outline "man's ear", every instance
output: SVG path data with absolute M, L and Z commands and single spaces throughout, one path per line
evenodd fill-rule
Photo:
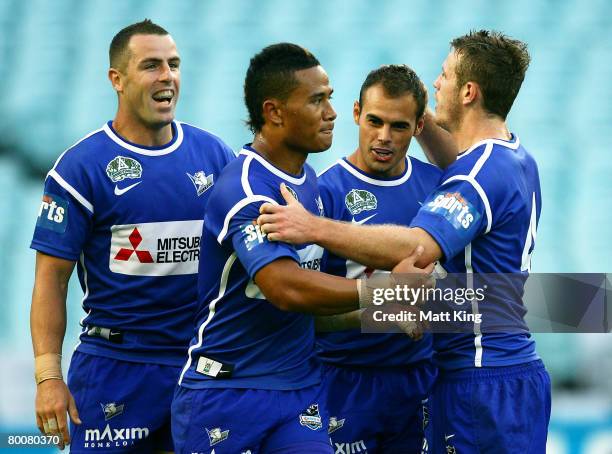
M 283 116 L 284 112 L 283 105 L 279 100 L 273 98 L 271 99 L 266 99 L 263 104 L 263 115 L 265 122 L 275 126 L 279 127 L 283 125 Z
M 461 92 L 462 104 L 467 105 L 472 104 L 480 98 L 480 87 L 477 82 L 469 81 L 462 87 Z
M 416 136 L 417 136 L 421 133 L 423 129 L 425 124 L 425 119 L 423 114 L 417 121 L 415 131 L 413 135 Z
M 353 110 L 353 116 L 355 124 L 359 125 L 359 119 L 361 111 L 360 105 L 358 100 L 357 99 L 354 103 Z
M 108 77 L 113 87 L 117 93 L 121 93 L 123 90 L 123 76 L 120 71 L 114 68 L 110 68 L 108 71 Z

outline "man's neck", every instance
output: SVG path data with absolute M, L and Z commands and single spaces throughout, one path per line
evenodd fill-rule
M 294 150 L 288 147 L 281 142 L 269 137 L 264 137 L 263 133 L 257 133 L 251 146 L 268 161 L 278 168 L 289 174 L 298 175 L 301 173 L 308 154 Z
M 149 147 L 159 147 L 168 144 L 172 139 L 172 125 L 168 124 L 159 128 L 150 128 L 131 118 L 118 114 L 112 124 L 113 129 L 123 138 L 132 143 Z
M 504 121 L 500 118 L 496 116 L 490 116 L 481 112 L 468 112 L 463 118 L 456 130 L 451 132 L 454 139 L 457 144 L 460 151 L 464 151 L 481 141 L 487 139 L 493 139 L 510 140 L 511 136 Z

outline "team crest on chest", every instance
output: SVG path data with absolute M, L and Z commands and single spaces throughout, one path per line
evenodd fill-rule
M 186 173 L 192 182 L 196 190 L 198 196 L 200 196 L 214 184 L 214 177 L 213 173 L 207 176 L 203 171 L 199 171 L 192 175 L 188 173 Z
M 358 214 L 364 211 L 372 210 L 377 208 L 377 200 L 375 195 L 368 191 L 364 190 L 352 189 L 345 197 L 345 203 L 348 209 L 352 215 Z
M 142 165 L 137 161 L 135 159 L 123 156 L 118 156 L 109 162 L 106 168 L 106 172 L 108 176 L 114 183 L 127 179 L 132 179 L 141 178 L 142 174 Z

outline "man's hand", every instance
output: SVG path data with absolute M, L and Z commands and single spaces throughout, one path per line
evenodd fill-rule
M 395 274 L 423 274 L 427 275 L 431 274 L 435 266 L 435 262 L 431 263 L 424 268 L 420 268 L 416 266 L 416 263 L 423 253 L 425 249 L 419 244 L 411 254 L 400 262 L 393 268 L 392 272 Z
M 260 208 L 260 215 L 257 220 L 262 232 L 266 234 L 269 241 L 281 241 L 293 244 L 314 243 L 314 228 L 319 218 L 308 212 L 293 196 L 286 187 L 284 183 L 281 183 L 280 190 L 283 197 L 288 205 L 274 205 L 270 203 L 264 203 Z
M 60 435 L 61 440 L 58 446 L 62 451 L 70 442 L 70 437 L 68 427 L 66 414 L 69 413 L 71 421 L 77 425 L 81 423 L 74 399 L 63 380 L 55 379 L 50 379 L 44 381 L 37 386 L 36 401 L 36 409 L 37 425 L 41 433 L 48 435 Z

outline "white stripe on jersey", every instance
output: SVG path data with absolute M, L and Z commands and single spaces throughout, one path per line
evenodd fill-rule
M 126 142 L 111 129 L 108 124 L 105 124 L 102 129 L 107 134 L 110 139 L 123 148 L 138 154 L 149 156 L 162 156 L 173 152 L 182 144 L 183 138 L 183 131 L 179 122 L 173 120 L 177 133 L 177 137 L 173 144 L 167 147 L 153 150 L 139 147 Z
M 457 175 L 450 178 L 443 182 L 441 186 L 449 182 L 458 180 L 461 181 L 466 181 L 472 185 L 477 192 L 481 198 L 485 206 L 485 213 L 487 217 L 487 227 L 485 231 L 485 234 L 491 230 L 492 224 L 492 214 L 490 204 L 487 196 L 483 189 L 477 181 L 473 178 L 469 176 L 463 175 Z
M 359 172 L 344 160 L 339 160 L 338 162 L 341 166 L 355 177 L 362 181 L 376 186 L 389 187 L 396 186 L 400 185 L 404 183 L 410 178 L 412 171 L 412 167 L 411 160 L 406 156 L 406 171 L 404 175 L 400 178 L 396 180 L 382 180 L 369 177 Z
M 81 252 L 80 257 L 80 262 L 83 269 L 83 278 L 85 290 L 81 303 L 84 313 L 85 311 L 84 304 L 89 295 L 88 278 L 88 274 L 87 269 L 85 265 L 84 258 L 84 254 L 85 253 Z M 91 309 L 82 317 L 78 324 L 83 328 L 81 334 L 87 330 L 84 322 L 86 318 L 90 315 Z M 74 352 L 78 348 L 81 343 L 79 334 L 79 339 L 73 350 Z
M 66 153 L 85 140 L 99 132 L 103 131 L 103 128 L 101 128 L 91 132 L 84 137 L 79 140 L 63 152 L 61 154 L 57 159 L 54 165 L 51 170 L 55 170 L 55 169 L 60 161 Z
M 184 375 L 190 367 L 192 362 L 192 354 L 193 350 L 201 347 L 203 343 L 203 333 L 205 328 L 211 321 L 216 311 L 216 304 L 224 295 L 226 290 L 230 272 L 233 265 L 237 257 L 236 253 L 234 252 L 228 258 L 224 266 L 220 279 L 220 284 L 218 296 L 209 304 L 209 313 L 207 318 L 204 323 L 201 324 L 198 331 L 198 342 L 190 347 L 188 351 L 188 358 L 179 378 L 178 384 L 181 385 Z
M 493 145 L 492 143 L 488 143 L 483 153 L 477 161 L 471 171 L 469 175 L 470 177 L 475 179 L 477 174 L 479 172 L 486 161 L 490 156 L 492 151 Z
M 482 335 L 479 323 L 474 322 L 474 332 L 475 356 L 474 363 L 475 367 L 482 367 L 482 356 L 483 352 L 482 347 Z M 473 289 L 473 279 L 472 256 L 472 246 L 470 242 L 465 248 L 466 285 L 466 289 Z M 473 315 L 479 314 L 478 300 L 473 299 L 471 303 Z
M 245 193 L 247 197 L 251 197 L 254 195 L 249 183 L 248 179 L 248 175 L 250 164 L 254 157 L 249 154 L 244 161 L 242 166 L 241 181 L 242 188 Z
M 223 227 L 219 234 L 217 238 L 218 243 L 221 244 L 225 237 L 227 233 L 229 227 L 229 223 L 232 217 L 240 211 L 244 207 L 251 203 L 262 201 L 271 203 L 275 205 L 279 205 L 276 201 L 266 196 L 260 195 L 248 197 L 242 199 L 233 206 L 229 211 L 226 216 L 224 220 Z
M 53 169 L 46 175 L 53 179 L 68 192 L 88 210 L 93 214 L 94 210 L 93 204 L 91 203 L 84 197 L 73 187 L 67 182 Z
M 293 184 L 298 185 L 302 185 L 306 180 L 306 171 L 303 176 L 299 178 L 292 176 L 275 167 L 261 156 L 256 153 L 246 149 L 242 149 L 239 154 L 244 156 L 251 157 L 256 160 L 268 170 L 275 175 Z
M 495 144 L 503 146 L 507 148 L 513 149 L 517 149 L 520 145 L 520 141 L 517 136 L 513 136 L 516 140 L 513 142 L 506 141 L 499 139 L 486 139 L 478 142 L 470 147 L 469 149 L 457 156 L 457 159 L 461 159 L 469 154 L 474 150 L 482 145 L 487 144 L 493 145 Z
M 326 172 L 335 166 L 339 164 L 342 159 L 340 159 L 338 160 L 327 167 L 321 171 L 317 174 L 317 177 L 320 177 Z

